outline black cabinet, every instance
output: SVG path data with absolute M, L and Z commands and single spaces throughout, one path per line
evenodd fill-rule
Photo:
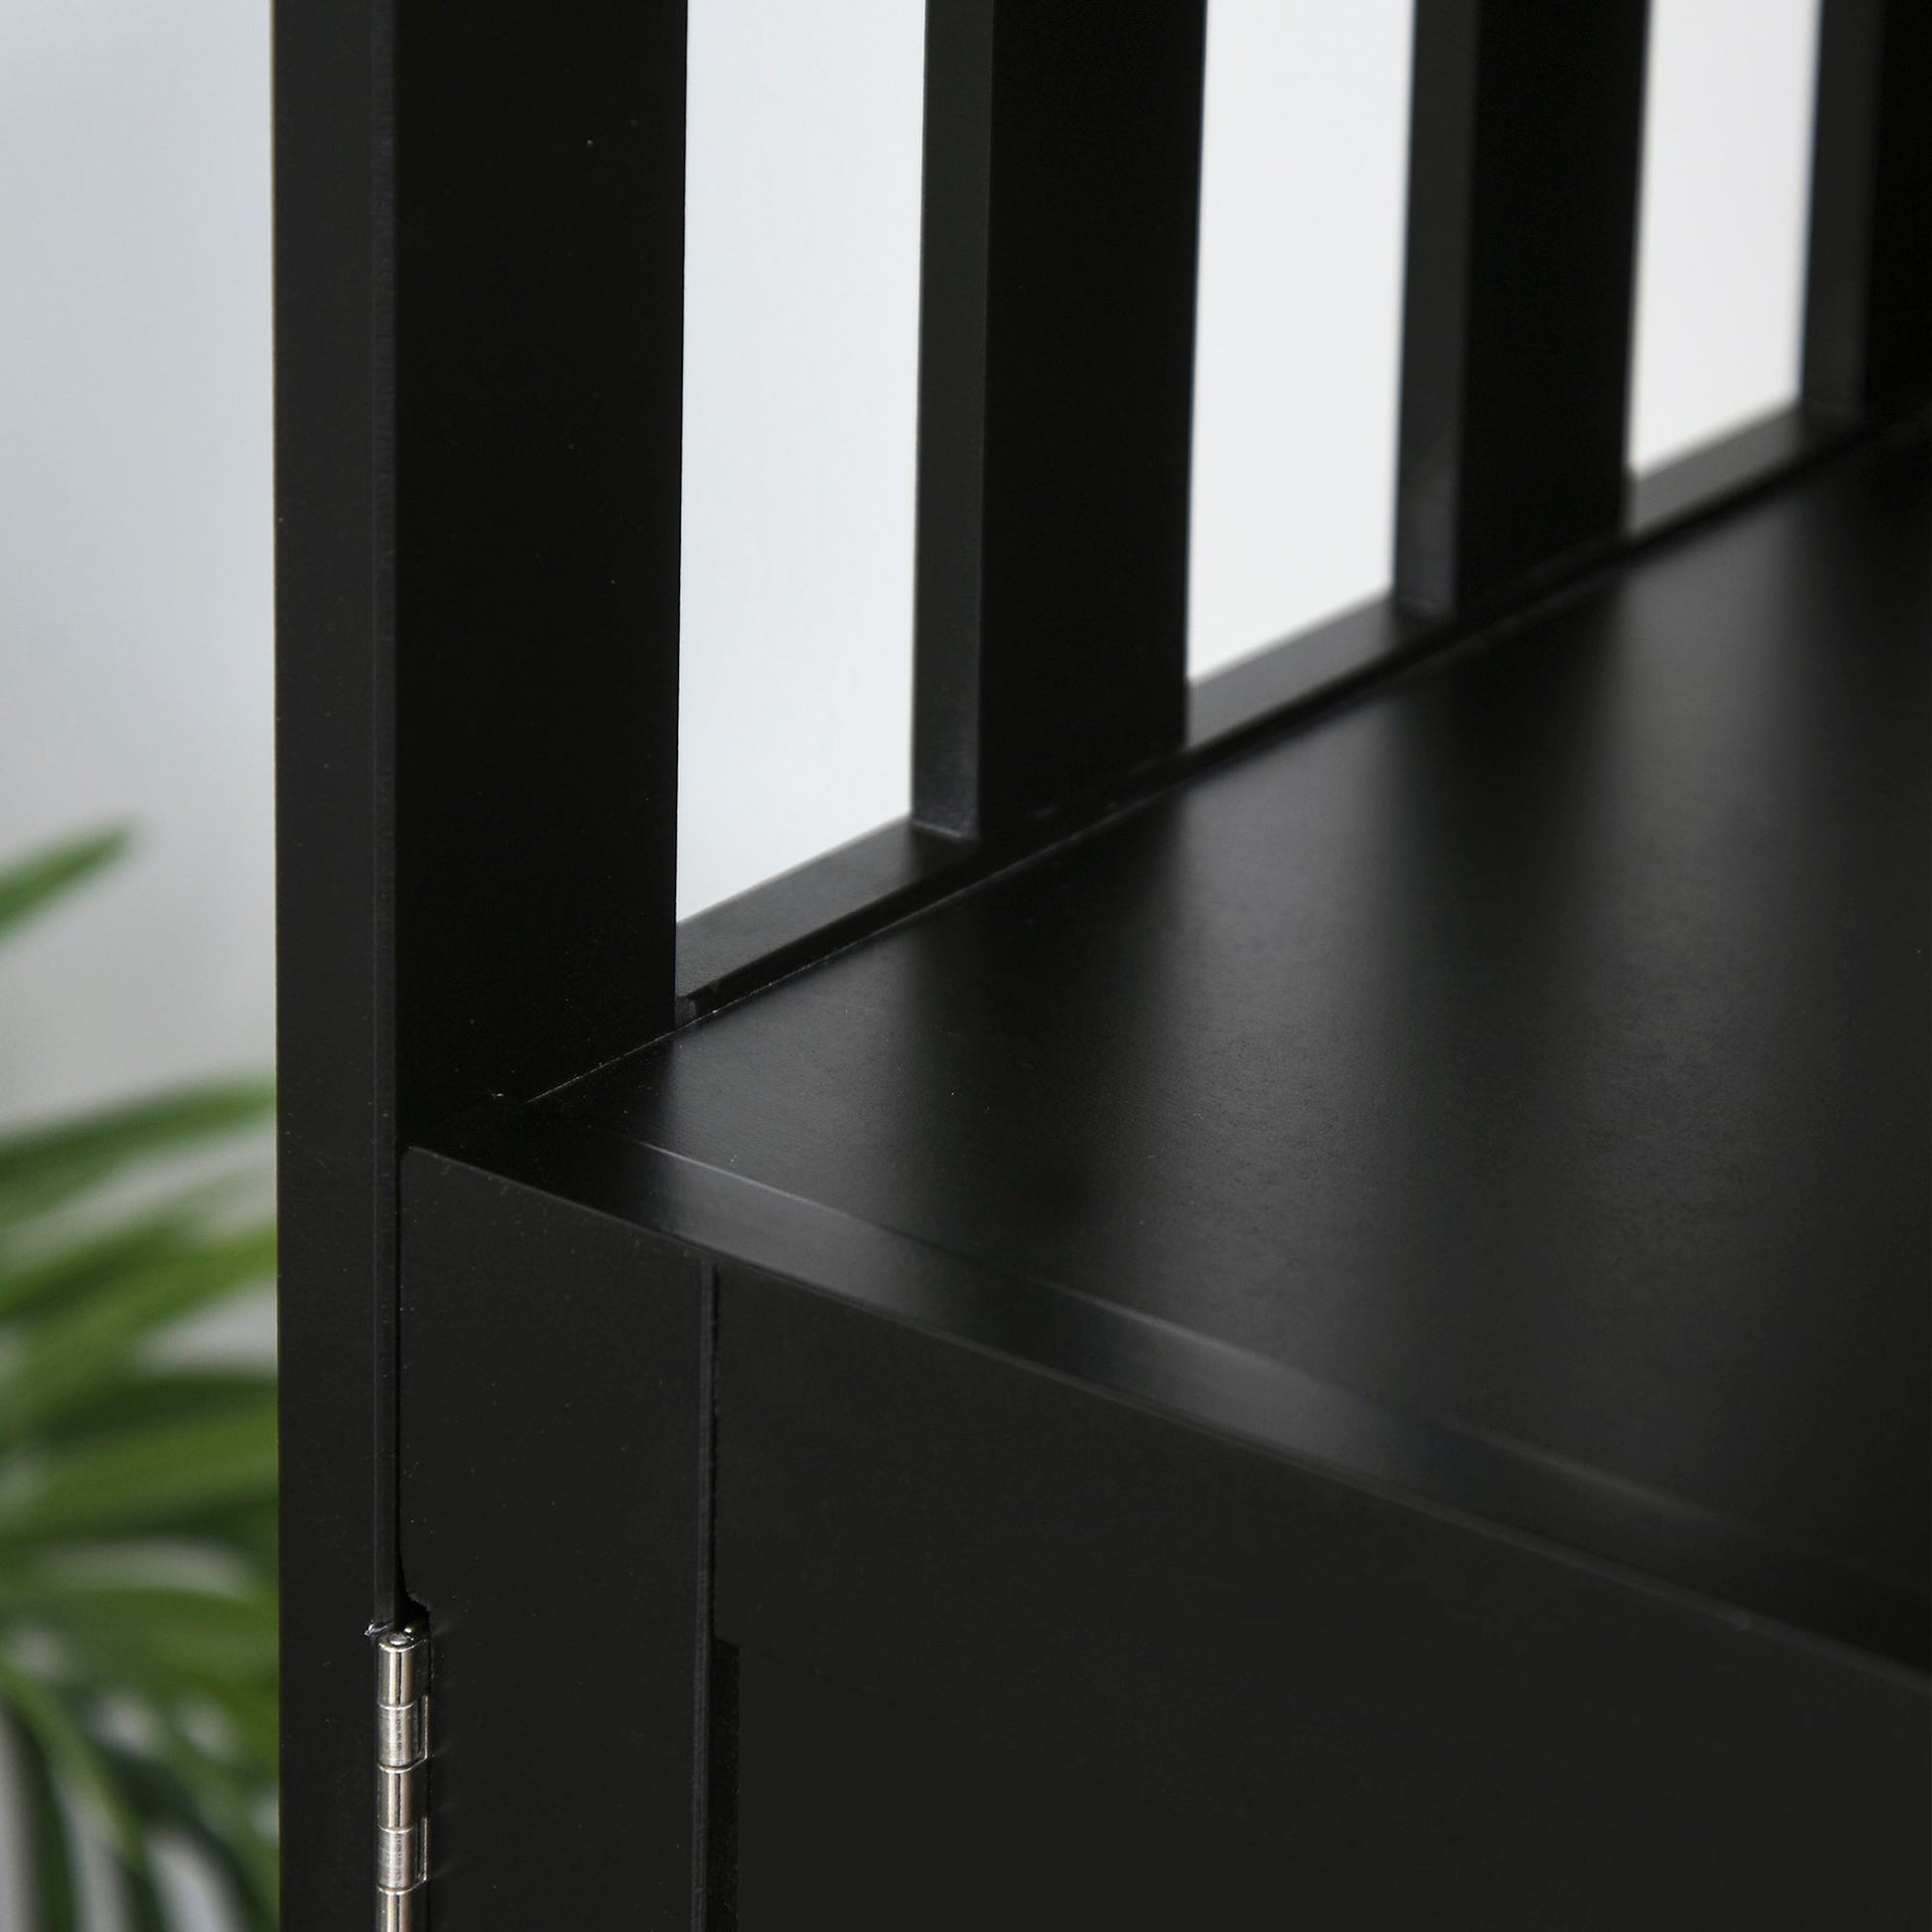
M 668 895 L 672 819 L 680 8 L 359 7 L 280 4 L 286 1912 L 294 1932 L 367 1922 L 376 1878 L 369 1625 L 423 1631 L 429 1652 L 428 1883 L 384 1903 L 392 1925 L 1027 1926 L 1902 1929 L 1926 1924 L 1932 1229 L 1931 336 L 1922 6 L 1826 0 L 1806 394 L 1790 412 L 1633 484 L 1620 468 L 1643 9 L 1596 0 L 1561 29 L 1494 0 L 1421 0 L 1397 594 L 1185 691 L 1172 596 L 1142 597 L 1118 657 L 1080 623 L 1082 571 L 1180 569 L 1168 512 L 1184 485 L 1185 283 L 1198 108 L 1198 4 L 1049 16 L 1015 0 L 935 0 L 928 97 L 956 150 L 928 173 L 925 420 L 988 436 L 974 490 L 924 478 L 916 815 L 673 931 Z M 1111 317 L 1104 435 L 1008 408 Z M 1040 293 L 1025 265 L 1108 155 L 1158 178 L 1108 199 Z M 1526 260 L 1567 170 L 1585 187 L 1538 300 L 1558 324 L 1524 353 Z M 1121 451 L 1145 416 L 1163 485 L 1144 541 L 1118 526 Z M 1052 450 L 1069 543 L 1032 556 L 1043 482 L 1029 439 Z M 616 307 L 581 325 L 602 262 L 638 236 Z M 621 152 L 586 162 L 575 136 L 610 126 Z M 957 253 L 968 203 L 993 266 Z M 1138 205 L 1160 237 L 1134 275 Z

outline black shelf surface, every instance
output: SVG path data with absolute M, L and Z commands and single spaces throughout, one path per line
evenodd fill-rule
M 1842 458 L 1343 709 L 1267 741 L 1074 841 L 637 1052 L 494 1132 L 488 1163 L 744 1261 L 1493 1527 L 1916 1670 L 1925 1667 L 1932 1175 L 1928 984 L 1932 836 L 1926 760 L 1932 603 L 1932 466 L 1917 434 Z

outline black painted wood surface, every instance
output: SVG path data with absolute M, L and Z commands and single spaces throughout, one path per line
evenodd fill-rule
M 1424 611 L 1481 601 L 1570 551 L 1610 538 L 1622 511 L 1648 0 L 1585 0 L 1555 8 L 1524 0 L 1418 0 L 1415 31 L 1394 576 L 1397 598 Z
M 1185 737 L 1176 751 L 1057 809 L 981 838 L 927 830 L 910 817 L 895 821 L 680 922 L 676 939 L 680 1022 L 728 1005 L 1043 850 L 1255 741 L 1399 673 L 1410 664 L 1507 619 L 1495 610 L 1425 612 L 1383 597 L 1343 612 L 1187 685 Z M 1554 595 L 1570 581 L 1621 565 L 1743 499 L 1777 487 L 1883 425 L 1795 404 L 1629 480 L 1618 538 L 1609 549 L 1574 552 L 1537 577 L 1532 602 Z
M 1823 1923 L 1905 1930 L 1926 1918 L 1932 1731 L 1922 1677 L 1599 1569 L 1224 1438 L 730 1265 L 720 1281 L 716 1622 L 721 1637 L 906 1714 L 1057 1769 L 1076 1786 L 1096 1785 L 1306 1867 L 1310 1924 L 1405 1924 L 1404 1911 L 1472 1932 L 1808 1932 Z M 741 1817 L 747 1894 L 771 1833 L 749 1808 Z M 759 1750 L 759 1678 L 744 1675 L 743 1735 Z M 972 1859 L 971 1807 L 944 1843 Z M 797 1901 L 801 1920 L 838 1907 L 831 1891 Z M 869 1857 L 864 1819 L 843 1840 L 853 1861 Z M 1217 1863 L 1225 1880 L 1239 1879 L 1239 1847 Z
M 1845 463 L 1694 533 L 1503 638 L 1218 768 L 1077 843 L 648 1048 L 557 1103 L 547 1139 L 518 1130 L 510 1155 L 705 1244 L 1198 1416 L 1411 1484 L 1788 1620 L 1923 1663 L 1926 1555 L 1928 1162 L 1927 466 L 1922 438 Z
M 1932 9 L 1921 0 L 1824 0 L 1821 8 L 1802 380 L 1804 398 L 1815 407 L 1844 416 L 1932 389 Z
M 378 776 L 386 761 L 386 692 L 378 673 L 377 488 L 382 431 L 369 404 L 377 389 L 376 231 L 382 181 L 371 66 L 374 0 L 284 1 L 274 33 L 276 365 L 276 721 L 280 1464 L 281 1845 L 285 1922 L 293 1932 L 362 1924 L 368 1905 L 375 1798 L 366 1626 L 396 1614 L 392 1436 L 395 1142 L 384 902 L 376 883 L 389 845 Z
M 459 1105 L 541 1092 L 671 1022 L 682 312 L 683 7 L 597 4 L 552 11 L 371 0 L 277 0 L 275 27 L 278 823 L 285 1921 L 292 1929 L 365 1922 L 376 1868 L 367 1630 L 406 1614 L 396 1533 L 397 1164 L 402 1147 Z
M 394 789 L 398 1104 L 410 1137 L 455 1108 L 496 1095 L 524 1099 L 583 1071 L 670 1022 L 673 962 L 681 469 L 685 12 L 682 5 L 606 0 L 534 10 L 502 0 L 417 0 L 394 11 L 394 214 L 385 269 L 393 278 L 393 476 L 380 540 L 394 543 Z
M 710 1604 L 711 1297 L 704 1263 L 641 1232 L 425 1153 L 404 1161 L 399 1533 L 407 1587 L 433 1632 L 431 1888 L 437 1924 L 452 1931 L 543 1926 L 693 1926 L 703 1888 Z
M 1103 9 L 1035 5 L 1033 0 L 933 0 L 928 8 L 921 290 L 914 731 L 914 818 L 950 834 L 982 833 L 1060 803 L 1177 746 L 1184 718 L 1187 526 L 1205 19 L 1205 0 L 1117 0 Z
M 1071 1925 L 1117 1932 L 1279 1932 L 1287 1909 L 1296 1932 L 1445 1932 L 1444 1920 L 1374 1896 L 1241 1840 L 1030 1755 L 989 1743 L 970 1728 L 933 1721 L 761 1653 L 743 1658 L 740 1932 L 786 1932 L 805 1923 L 835 1922 L 845 1932 L 1062 1932 Z
M 278 4 L 278 476 L 283 904 L 285 1899 L 291 1928 L 361 1922 L 372 1877 L 365 1625 L 423 1603 L 438 1643 L 437 1922 L 726 1924 L 815 1863 L 837 1910 L 835 1847 L 773 1849 L 771 1768 L 798 1747 L 801 1669 L 846 1687 L 856 1726 L 942 1790 L 1017 1751 L 1065 1817 L 1001 1849 L 1059 1861 L 1035 1904 L 1135 1806 L 1231 1882 L 1290 1859 L 1301 1912 L 1501 1928 L 1922 1923 L 1927 1691 L 1928 894 L 1926 452 L 1928 121 L 1911 111 L 1930 14 L 1913 0 L 1826 0 L 1802 406 L 1632 489 L 1620 473 L 1644 8 L 1424 0 L 1419 25 L 1396 594 L 1187 694 L 1180 675 L 1202 8 L 933 0 L 922 334 L 917 795 L 915 818 L 693 927 L 671 999 L 683 8 Z M 967 1791 L 925 1842 L 963 1857 L 1000 1814 Z M 1107 1875 L 1162 1921 L 1156 1830 Z M 397 1154 L 410 1141 L 399 1378 Z M 561 1742 L 579 1778 L 540 1783 Z

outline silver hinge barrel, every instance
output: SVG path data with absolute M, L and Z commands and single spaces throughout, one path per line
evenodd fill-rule
M 379 1890 L 396 1893 L 411 1891 L 423 1883 L 427 1876 L 425 1828 L 420 1822 L 403 1829 L 377 1828 L 377 1868 Z
M 410 1706 L 426 1695 L 428 1672 L 427 1643 L 421 1631 L 410 1627 L 383 1631 L 376 1638 L 377 1702 L 387 1706 Z
M 377 1932 L 422 1932 L 427 1923 L 424 1889 L 418 1888 L 407 1892 L 377 1891 Z
M 377 1770 L 377 1824 L 385 1830 L 404 1830 L 427 1819 L 427 1761 L 420 1760 L 402 1769 L 379 1763 Z
M 422 1932 L 427 1923 L 429 1700 L 430 1653 L 427 1632 L 415 1625 L 374 1632 L 376 1668 L 375 1732 L 377 1803 L 376 1832 L 376 1895 L 378 1932 Z
M 412 1767 L 426 1756 L 426 1699 L 420 1698 L 408 1704 L 394 1705 L 378 1702 L 376 1709 L 376 1753 L 378 1767 L 401 1769 Z

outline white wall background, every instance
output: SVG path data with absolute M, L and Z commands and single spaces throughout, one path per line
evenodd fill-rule
M 0 955 L 0 1117 L 215 1068 L 267 1064 L 272 1047 L 271 570 L 267 27 L 264 0 L 0 0 L 0 852 L 100 820 L 135 820 L 143 848 L 118 879 Z
M 910 629 L 923 7 L 901 0 L 693 0 L 689 48 L 679 905 L 687 913 L 904 812 L 909 798 Z
M 1205 673 L 1385 588 L 1393 533 L 1393 495 L 1412 6 L 1409 0 L 1210 0 L 1204 141 L 1190 572 L 1189 670 Z
M 0 0 L 0 850 L 107 817 L 138 820 L 144 849 L 122 878 L 0 958 L 0 1118 L 191 1072 L 265 1062 L 271 1047 L 270 508 L 267 0 Z M 693 0 L 682 901 L 691 910 L 897 814 L 906 799 L 920 32 L 914 0 Z M 1386 582 L 1408 43 L 1408 0 L 1211 0 L 1190 656 L 1199 670 L 1266 643 Z M 1800 218 L 1815 0 L 1657 0 L 1632 451 L 1644 463 L 1783 401 L 1794 384 Z
M 1790 401 L 1797 389 L 1818 0 L 1653 0 L 1637 295 L 1630 456 L 1640 471 Z
M 102 821 L 134 821 L 141 845 L 121 873 L 0 954 L 0 1123 L 216 1069 L 267 1067 L 272 1054 L 271 571 L 267 10 L 264 0 L 0 0 L 0 855 Z M 259 1354 L 272 1347 L 272 1309 L 254 1298 L 200 1325 L 214 1349 Z M 0 1756 L 0 1932 L 35 1932 L 18 1892 L 8 1763 Z M 213 1886 L 195 1859 L 164 1847 L 158 1875 L 198 1923 L 217 1924 Z

